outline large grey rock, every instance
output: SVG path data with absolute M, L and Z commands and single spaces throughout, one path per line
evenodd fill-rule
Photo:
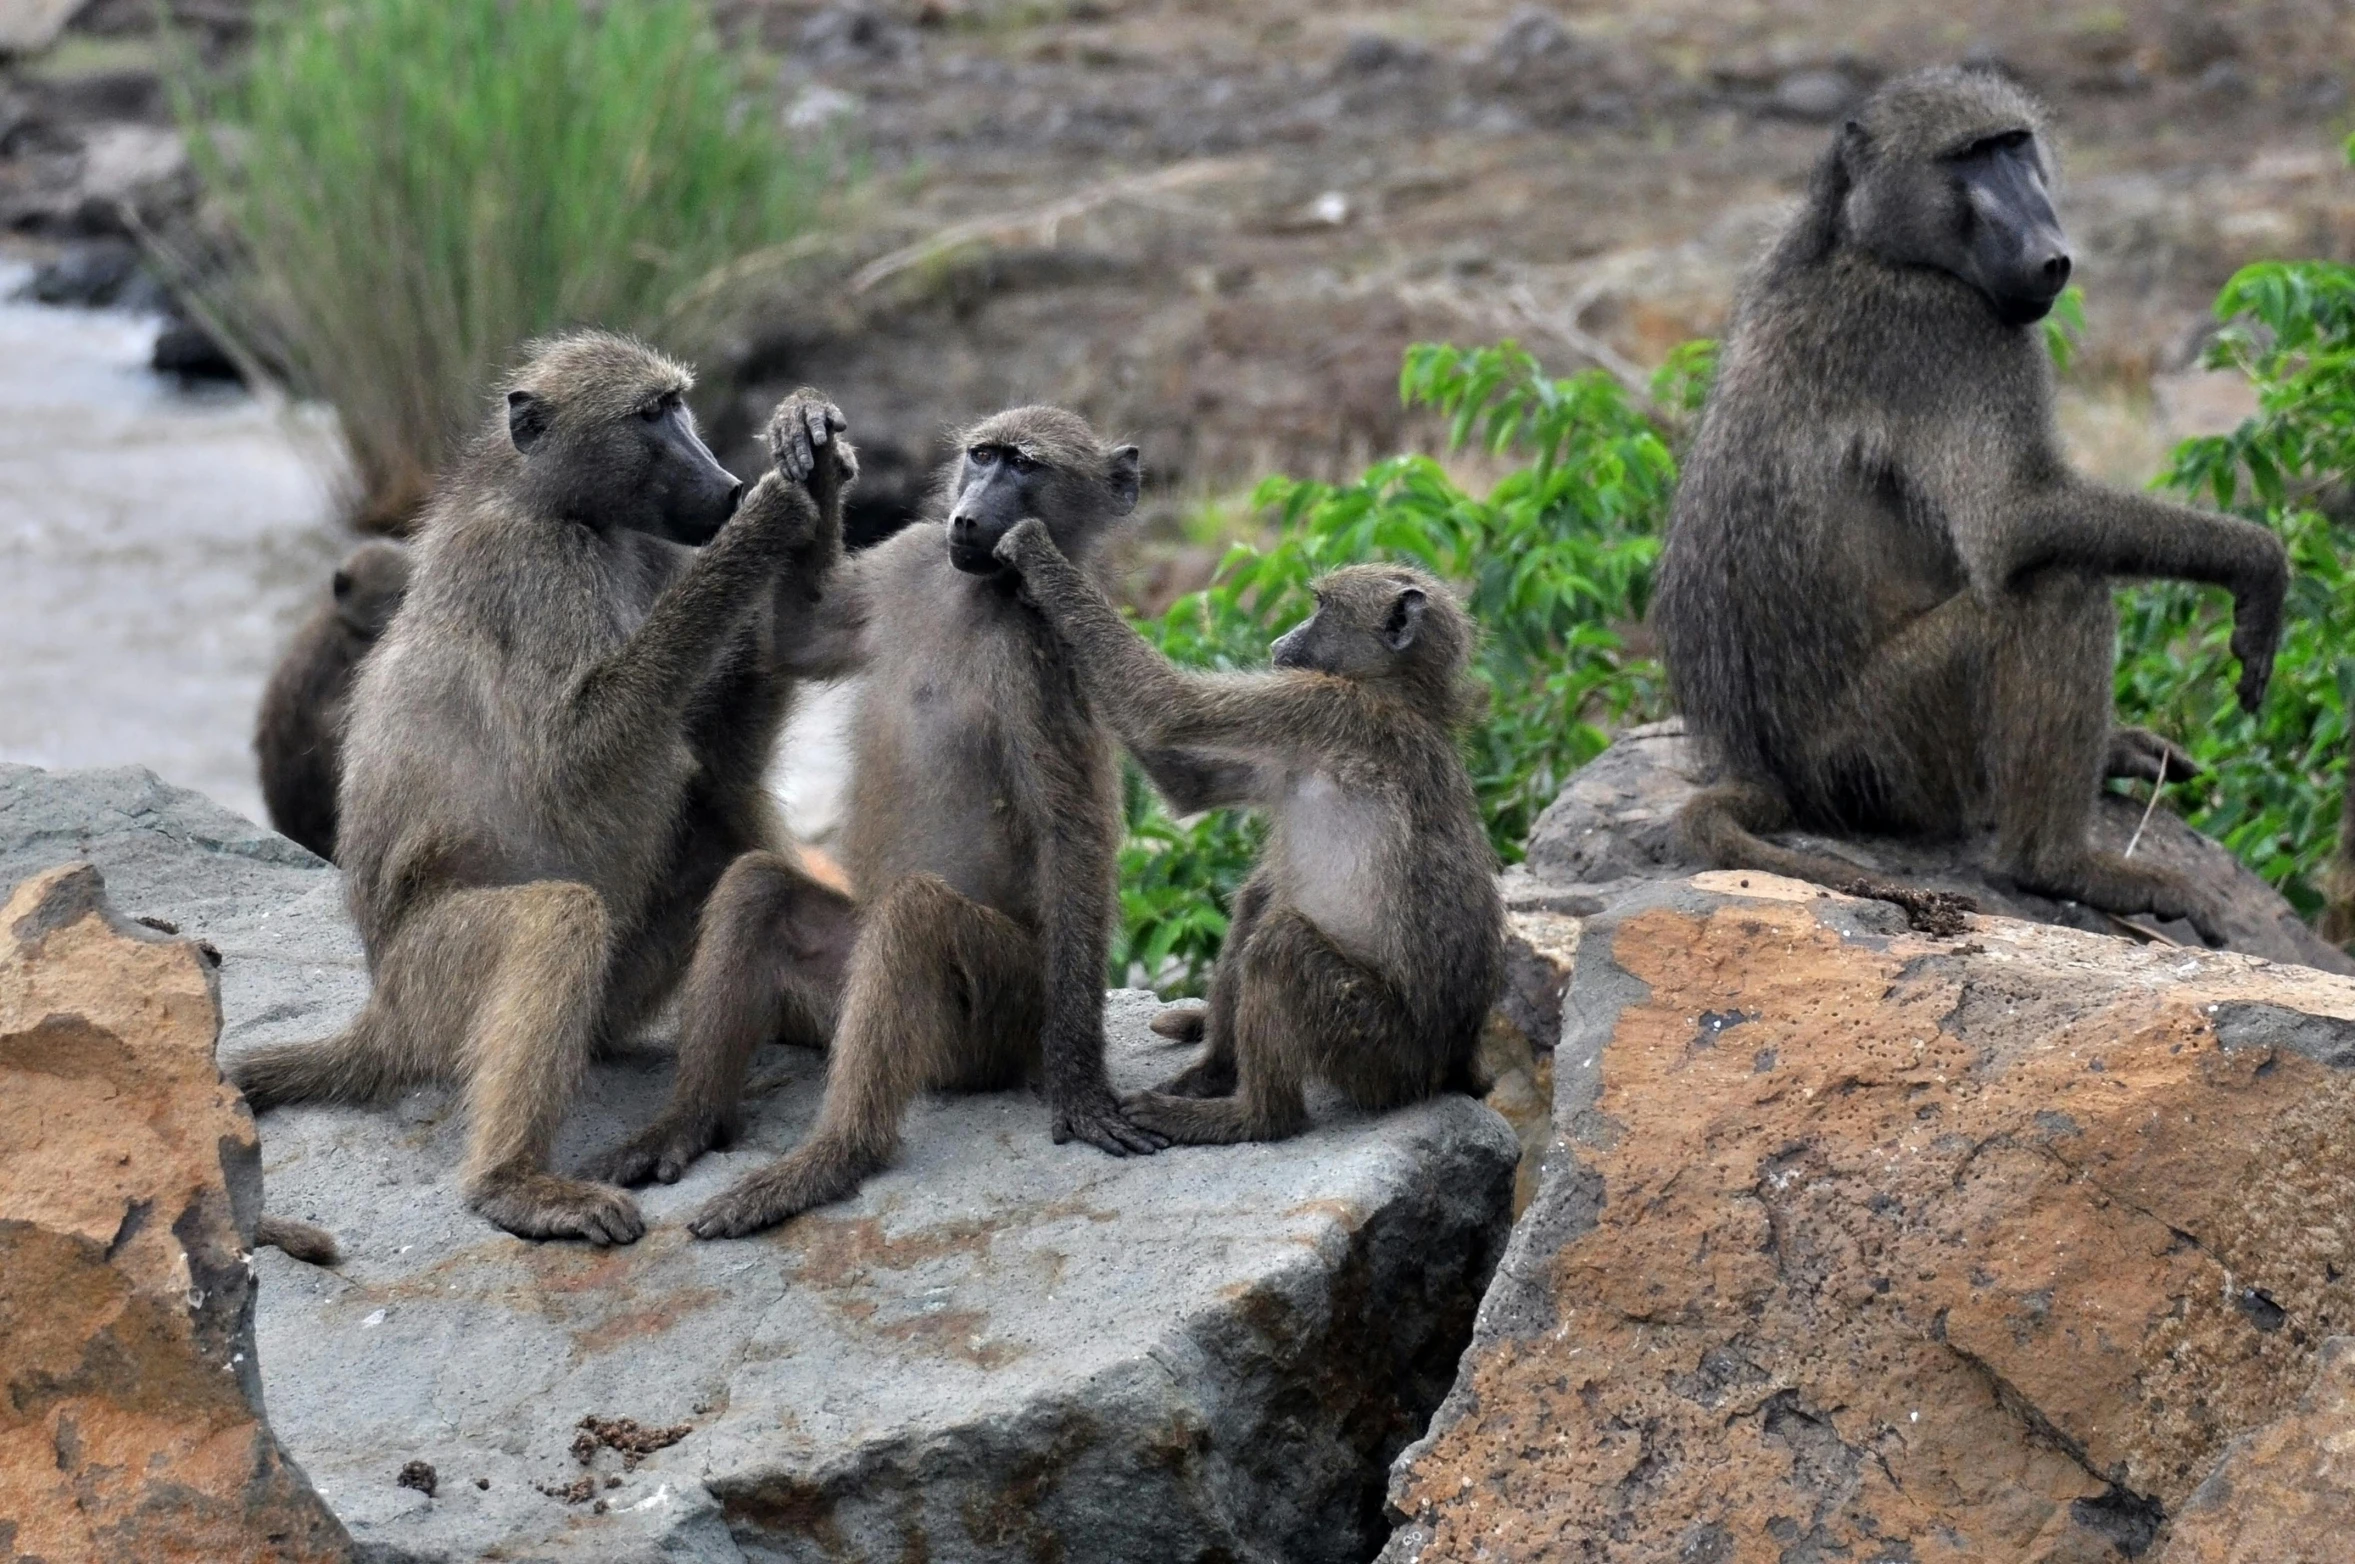
M 261 1123 L 270 1208 L 336 1230 L 350 1257 L 335 1273 L 260 1254 L 259 1349 L 272 1424 L 371 1560 L 767 1560 L 810 1559 L 1331 1560 L 1366 1558 L 1382 1540 L 1382 1471 L 1443 1395 L 1504 1235 L 1517 1145 L 1493 1112 L 1459 1097 L 1370 1121 L 1325 1100 L 1308 1135 L 1276 1146 L 1172 1151 L 1126 1162 L 1049 1141 L 1043 1103 L 1026 1093 L 945 1098 L 912 1111 L 900 1164 L 848 1201 L 749 1242 L 691 1242 L 679 1218 L 726 1181 L 793 1143 L 814 1113 L 821 1061 L 773 1048 L 755 1069 L 768 1088 L 748 1144 L 645 1196 L 654 1231 L 626 1251 L 521 1242 L 465 1213 L 452 1181 L 464 1124 L 446 1090 L 419 1091 L 385 1110 L 283 1109 Z M 53 774 L 0 768 L 0 883 L 77 855 L 99 862 L 123 911 L 166 918 L 221 949 L 226 1050 L 333 1029 L 358 1005 L 366 985 L 333 870 L 297 848 L 139 770 Z M 667 1086 L 668 1054 L 648 1047 L 596 1068 L 558 1154 L 571 1161 L 650 1115 Z M 1113 1072 L 1127 1086 L 1170 1068 L 1171 1052 L 1144 1029 L 1150 997 L 1129 992 L 1112 1001 Z M 612 1448 L 575 1460 L 576 1425 L 591 1415 L 690 1427 L 684 1438 L 628 1467 Z M 415 1460 L 435 1467 L 435 1497 L 395 1480 Z
M 1677 719 L 1624 732 L 1600 757 L 1575 773 L 1532 828 L 1525 861 L 1530 878 L 1553 887 L 1592 887 L 1634 878 L 1675 878 L 1709 867 L 1683 854 L 1673 831 L 1674 814 L 1706 778 L 1706 762 Z M 2177 870 L 2222 891 L 2228 949 L 2341 973 L 2355 973 L 2355 960 L 2312 932 L 2283 898 L 2223 847 L 2184 824 L 2161 804 L 2145 826 L 2135 856 Z M 2134 932 L 2112 917 L 2082 905 L 2024 893 L 1993 875 L 1987 867 L 1989 843 L 1984 837 L 1954 842 L 1924 842 L 1875 837 L 1831 838 L 1793 831 L 1778 840 L 1854 861 L 1859 876 L 1967 894 L 1989 913 L 2108 934 Z M 2143 819 L 2144 803 L 2109 792 L 2098 803 L 2090 834 L 2097 845 L 2123 852 Z M 2152 925 L 2180 944 L 2202 943 L 2187 923 Z

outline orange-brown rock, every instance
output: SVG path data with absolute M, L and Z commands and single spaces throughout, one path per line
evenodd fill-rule
M 2278 1421 L 2236 1442 L 2171 1525 L 2171 1539 L 2158 1564 L 2340 1564 L 2355 1547 L 2355 1337 L 2334 1337 L 2323 1344 L 2318 1372 L 2308 1392 Z
M 27 879 L 0 914 L 0 1557 L 83 1564 L 341 1560 L 349 1554 L 344 1532 L 278 1448 L 262 1417 L 247 1244 L 259 1214 L 260 1172 L 253 1121 L 213 1065 L 219 1013 L 210 962 L 197 945 L 125 921 L 107 905 L 96 869 L 75 864 Z
M 1623 886 L 1583 928 L 1556 1061 L 1555 1152 L 1488 1297 L 1452 1397 L 1394 1470 L 1391 1561 L 1570 1560 L 1756 1564 L 2110 1560 L 2147 1554 L 2235 1437 L 2284 1415 L 2313 1379 L 2320 1342 L 2355 1322 L 2355 979 L 2255 959 L 1981 917 L 1958 939 L 1911 933 L 1897 910 L 1754 874 Z

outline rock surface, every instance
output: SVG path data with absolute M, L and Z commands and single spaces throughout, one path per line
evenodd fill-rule
M 1457 1098 L 1367 1122 L 1326 1101 L 1308 1135 L 1274 1147 L 1184 1150 L 1123 1162 L 1048 1141 L 1044 1104 L 1025 1093 L 946 1098 L 912 1111 L 902 1160 L 855 1199 L 745 1243 L 693 1243 L 678 1224 L 687 1208 L 798 1137 L 816 1108 L 819 1060 L 775 1048 L 755 1068 L 767 1090 L 748 1144 L 645 1196 L 654 1230 L 626 1251 L 523 1243 L 466 1214 L 453 1186 L 463 1124 L 446 1091 L 420 1091 L 381 1111 L 297 1107 L 262 1122 L 272 1211 L 333 1229 L 349 1257 L 334 1273 L 261 1253 L 260 1355 L 275 1426 L 370 1559 L 695 1559 L 1362 1559 L 1382 1541 L 1382 1470 L 1443 1395 L 1505 1232 L 1517 1144 L 1493 1113 Z M 332 868 L 143 772 L 58 774 L 0 769 L 0 881 L 77 851 L 105 864 L 126 909 L 168 917 L 221 948 L 226 1049 L 335 1027 L 365 990 Z M 647 1048 L 597 1068 L 558 1154 L 573 1160 L 650 1115 L 667 1086 L 668 1055 Z M 1173 1054 L 1144 1028 L 1150 1000 L 1127 993 L 1113 1001 L 1113 1073 L 1128 1085 L 1168 1070 Z M 577 1426 L 591 1415 L 685 1435 L 635 1461 Z
M 261 1166 L 253 1122 L 213 1064 L 219 1014 L 210 961 L 196 943 L 129 922 L 108 904 L 100 874 L 86 864 L 55 868 L 18 884 L 0 914 L 0 1557 L 60 1564 L 125 1560 L 329 1561 L 349 1557 L 349 1539 L 267 1429 L 255 1351 L 254 1284 L 245 1252 L 260 1210 Z
M 1537 1198 L 1516 1229 L 1450 1400 L 1394 1470 L 1391 1501 L 1405 1521 L 1382 1557 L 1390 1564 L 1486 1559 L 1764 1561 L 2087 1561 L 2141 1556 L 2188 1505 L 2229 1441 L 2284 1414 L 2312 1379 L 2319 1345 L 2355 1317 L 2355 980 L 2228 953 L 2184 950 L 1986 916 L 1949 940 L 1910 932 L 1898 910 L 1765 875 L 1623 884 L 1585 921 L 1554 1066 L 1556 1139 Z
M 2171 1540 L 2156 1564 L 2337 1564 L 2355 1538 L 2355 1337 L 2334 1337 L 2323 1344 L 2314 1385 L 2281 1420 L 2236 1442 L 2173 1523 Z
M 1677 719 L 1624 732 L 1599 758 L 1577 772 L 1531 829 L 1526 870 L 1541 887 L 1680 876 L 1710 867 L 1683 855 L 1671 829 L 1675 813 L 1705 779 L 1703 760 Z M 2223 889 L 2228 947 L 2254 955 L 2355 975 L 2355 959 L 2314 935 L 2282 898 L 2227 851 L 2161 807 L 2151 813 L 2135 854 Z M 2120 921 L 2088 907 L 2025 893 L 1993 879 L 1984 866 L 1988 842 L 1924 843 L 1878 838 L 1829 838 L 1793 831 L 1775 839 L 1853 860 L 1862 876 L 1967 894 L 1986 912 L 2105 933 L 2129 932 Z M 2098 804 L 2091 833 L 2096 845 L 2123 852 L 2143 819 L 2145 801 L 2110 792 Z M 2177 942 L 2197 946 L 2201 938 L 2186 922 L 2147 922 L 2146 926 Z

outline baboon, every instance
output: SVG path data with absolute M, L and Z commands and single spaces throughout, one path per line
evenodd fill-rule
M 1504 919 L 1496 872 L 1456 735 L 1481 705 L 1465 675 L 1476 632 L 1443 585 L 1419 570 L 1395 565 L 1351 565 L 1319 579 L 1313 616 L 1274 642 L 1269 674 L 1190 675 L 1177 669 L 1126 626 L 1105 596 L 1059 554 L 1044 528 L 1026 521 L 998 546 L 999 557 L 1021 574 L 1025 593 L 1065 641 L 1082 687 L 1180 810 L 1247 804 L 1267 811 L 1271 828 L 1264 855 L 1237 896 L 1206 1009 L 1163 1013 L 1155 1029 L 1207 1042 L 1199 1061 L 1157 1090 L 1123 1100 L 1131 1120 L 1180 1144 L 1282 1139 L 1305 1127 L 1304 1084 L 1321 1076 L 1369 1111 L 1420 1101 L 1448 1088 L 1479 1092 L 1473 1054 L 1502 979 Z
M 1115 750 L 1074 678 L 1068 657 L 992 552 L 1014 522 L 1035 516 L 1074 557 L 1092 559 L 1105 529 L 1134 509 L 1140 480 L 1137 448 L 1106 445 L 1081 418 L 1057 408 L 1027 407 L 997 414 L 964 432 L 932 507 L 937 513 L 844 563 L 802 642 L 781 653 L 803 674 L 867 669 L 856 718 L 844 861 L 861 903 L 818 1120 L 800 1146 L 707 1202 L 689 1223 L 699 1237 L 742 1236 L 848 1194 L 894 1155 L 905 1103 L 925 1088 L 1004 1089 L 1043 1069 L 1055 1142 L 1082 1139 L 1114 1155 L 1157 1151 L 1163 1140 L 1126 1120 L 1103 1065 L 1103 999 L 1121 818 Z M 747 1062 L 766 1034 L 775 983 L 787 960 L 740 969 L 731 1003 L 712 997 L 700 1025 L 682 1025 L 679 1085 L 656 1123 L 595 1165 L 616 1180 L 673 1179 L 697 1154 L 732 1133 Z M 750 944 L 774 917 L 774 883 L 763 869 L 730 876 L 714 897 L 708 921 Z
M 2113 577 L 2177 577 L 2231 590 L 2240 702 L 2254 710 L 2269 681 L 2288 575 L 2283 547 L 2263 526 L 2097 485 L 2068 469 L 2054 420 L 2054 375 L 2037 327 L 2071 275 L 2065 237 L 2049 203 L 2045 116 L 2023 92 L 1993 73 L 1938 68 L 1894 80 L 1864 103 L 1816 164 L 1801 210 L 1744 287 L 1677 499 L 1658 575 L 1654 614 L 1679 704 L 1724 769 L 1681 813 L 1686 841 L 1711 862 L 1836 883 L 1857 877 L 1854 865 L 1765 843 L 1758 835 L 1794 825 L 1939 837 L 1992 823 L 2000 871 L 2023 889 L 2118 913 L 2187 917 L 2211 942 L 2219 937 L 2214 893 L 2153 865 L 2091 848 L 2086 829 L 2104 775 L 2190 776 L 2190 759 L 2152 733 L 2112 727 Z
M 2321 877 L 2320 887 L 2326 899 L 2317 930 L 2324 939 L 2343 946 L 2355 938 L 2355 740 L 2351 740 L 2347 775 L 2342 788 L 2342 807 L 2334 852 Z
M 264 800 L 273 828 L 322 857 L 333 860 L 341 746 L 349 692 L 356 667 L 385 631 L 406 594 L 410 569 L 408 551 L 398 544 L 373 540 L 352 551 L 333 574 L 329 598 L 296 631 L 264 690 L 253 741 Z
M 443 479 L 425 514 L 409 601 L 357 679 L 347 740 L 338 844 L 374 985 L 359 1018 L 329 1041 L 258 1049 L 229 1066 L 257 1110 L 300 1099 L 370 1100 L 432 1077 L 462 1080 L 470 1122 L 462 1183 L 470 1207 L 518 1236 L 627 1243 L 643 1231 L 636 1204 L 620 1190 L 549 1171 L 552 1141 L 592 1050 L 623 1040 L 676 983 L 697 943 L 698 915 L 721 874 L 742 855 L 792 870 L 761 774 L 793 688 L 772 660 L 776 637 L 810 611 L 838 552 L 841 493 L 856 471 L 838 410 L 811 391 L 786 399 L 769 428 L 777 466 L 749 491 L 707 451 L 684 404 L 689 372 L 630 339 L 588 331 L 536 343 L 506 389 L 505 406 Z M 812 907 L 839 905 L 837 893 L 803 882 Z
M 256 1247 L 275 1246 L 292 1258 L 323 1267 L 333 1267 L 341 1262 L 340 1249 L 333 1235 L 312 1224 L 265 1213 L 258 1218 L 254 1243 Z

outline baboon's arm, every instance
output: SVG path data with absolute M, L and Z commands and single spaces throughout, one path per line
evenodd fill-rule
M 2259 524 L 2070 477 L 2034 488 L 2006 506 L 1976 550 L 1964 540 L 1966 565 L 1988 586 L 2007 587 L 2040 568 L 2075 569 L 2109 576 L 2183 580 L 2224 587 L 2233 593 L 2235 621 L 2231 647 L 2242 666 L 2238 697 L 2253 711 L 2266 688 L 2280 631 L 2288 576 L 2287 554 L 2277 535 Z
M 1041 523 L 1028 519 L 1009 531 L 996 552 L 1022 574 L 1026 593 L 1070 649 L 1080 677 L 1111 725 L 1133 752 L 1193 751 L 1285 762 L 1329 753 L 1337 710 L 1355 697 L 1347 681 L 1303 673 L 1203 676 L 1180 671 L 1125 623 L 1098 587 L 1062 555 Z
M 818 524 L 816 508 L 803 490 L 772 471 L 761 479 L 720 532 L 657 596 L 642 626 L 619 649 L 589 669 L 574 686 L 568 704 L 568 715 L 591 730 L 594 747 L 627 744 L 650 729 L 674 726 L 717 656 L 733 642 L 746 612 L 773 584 L 775 574 L 791 551 L 808 545 Z
M 1134 749 L 1130 753 L 1174 811 L 1182 815 L 1220 807 L 1236 807 L 1259 801 L 1263 783 L 1263 769 L 1251 762 L 1225 759 L 1210 754 L 1174 749 Z
M 853 558 L 829 569 L 815 601 L 795 592 L 791 602 L 781 586 L 776 625 L 774 657 L 779 671 L 795 677 L 821 679 L 837 677 L 857 671 L 865 663 L 864 634 L 871 610 L 872 584 L 860 563 L 872 553 Z

